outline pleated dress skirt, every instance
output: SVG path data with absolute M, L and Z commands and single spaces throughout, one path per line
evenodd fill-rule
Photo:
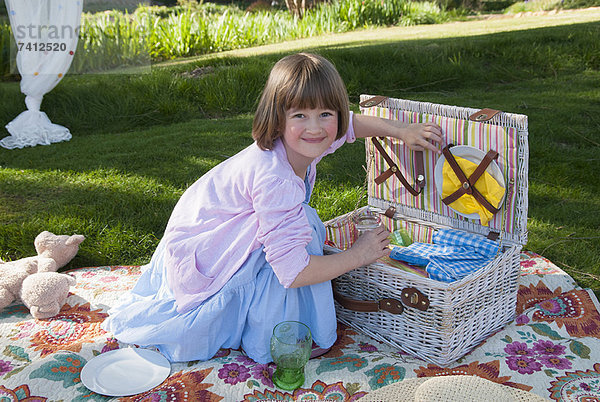
M 119 341 L 144 346 L 154 346 L 172 362 L 210 359 L 222 348 L 241 348 L 251 359 L 263 364 L 272 361 L 269 346 L 274 326 L 282 321 L 291 320 L 302 322 L 309 326 L 315 343 L 322 348 L 330 348 L 336 340 L 336 318 L 330 281 L 298 288 L 284 288 L 279 282 L 262 249 L 258 249 L 251 253 L 245 263 L 219 291 L 194 309 L 182 314 L 177 313 L 174 296 L 168 286 L 164 257 L 164 245 L 161 241 L 149 264 L 143 267 L 142 275 L 132 290 L 122 296 L 117 306 L 109 310 L 109 317 L 103 322 L 103 328 L 114 335 Z M 315 210 L 305 202 L 303 207 L 313 230 L 312 240 L 306 248 L 310 255 L 322 255 L 325 236 L 325 228 Z

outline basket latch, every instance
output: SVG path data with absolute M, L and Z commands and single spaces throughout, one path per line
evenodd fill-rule
M 417 288 L 410 287 L 402 290 L 401 297 L 402 301 L 406 306 L 415 308 L 422 311 L 426 311 L 429 306 L 429 299 L 421 292 Z
M 499 238 L 500 233 L 496 231 L 490 231 L 486 237 L 490 240 L 495 241 Z
M 409 192 L 414 196 L 416 196 L 420 194 L 425 186 L 424 164 L 423 159 L 423 151 L 415 151 L 414 156 L 415 175 L 416 177 L 414 186 L 410 185 L 392 158 L 388 155 L 379 141 L 375 137 L 371 137 L 371 141 L 380 154 L 388 164 L 389 168 L 373 180 L 378 186 L 394 174 Z
M 396 208 L 394 206 L 390 206 L 384 213 L 385 216 L 389 218 L 394 218 L 396 212 Z

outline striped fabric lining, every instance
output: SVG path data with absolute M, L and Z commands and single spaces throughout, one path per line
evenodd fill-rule
M 508 190 L 501 210 L 489 223 L 489 229 L 511 233 L 520 230 L 516 226 L 514 211 L 516 196 L 516 183 L 518 179 L 518 156 L 517 129 L 462 119 L 437 116 L 430 114 L 406 111 L 391 107 L 370 107 L 362 110 L 363 114 L 371 115 L 411 123 L 434 122 L 441 126 L 446 144 L 469 145 L 485 151 L 492 149 L 500 153 L 497 162 L 503 174 Z M 396 177 L 392 176 L 379 186 L 374 183 L 374 179 L 389 167 L 372 144 L 367 141 L 367 160 L 372 154 L 374 163 L 369 166 L 369 181 L 368 192 L 369 196 L 399 203 L 415 208 L 429 211 L 461 220 L 468 220 L 457 214 L 442 202 L 436 191 L 434 180 L 434 170 L 438 155 L 428 151 L 424 153 L 425 172 L 427 180 L 426 187 L 419 196 L 414 197 L 404 188 Z M 398 167 L 410 183 L 414 183 L 413 171 L 414 153 L 398 141 L 383 140 L 382 143 L 387 153 L 398 163 Z M 503 217 L 506 221 L 502 224 Z
M 326 242 L 332 246 L 340 249 L 345 250 L 351 247 L 355 239 L 356 230 L 352 218 L 357 211 L 352 212 L 338 217 L 331 221 L 325 223 L 326 231 Z M 435 230 L 433 227 L 426 226 L 407 221 L 389 218 L 383 215 L 381 216 L 383 225 L 391 232 L 401 229 L 405 229 L 409 234 L 411 238 L 414 242 L 428 243 L 432 243 Z
M 332 221 L 325 223 L 326 233 L 326 244 L 328 243 L 332 246 L 345 251 L 351 247 L 356 237 L 356 230 L 352 218 L 352 214 L 347 214 L 335 219 L 335 223 L 331 222 Z

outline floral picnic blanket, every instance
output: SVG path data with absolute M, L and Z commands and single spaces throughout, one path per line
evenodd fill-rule
M 522 274 L 520 278 L 516 319 L 457 362 L 448 367 L 441 367 L 418 359 L 342 325 L 338 326 L 338 340 L 332 349 L 322 357 L 310 360 L 306 368 L 306 381 L 300 389 L 291 392 L 278 389 L 272 384 L 273 364 L 257 364 L 237 350 L 223 349 L 210 361 L 172 364 L 170 376 L 160 385 L 145 393 L 125 398 L 109 398 L 91 392 L 81 383 L 80 372 L 85 363 L 102 352 L 133 345 L 121 344 L 100 327 L 110 306 L 115 304 L 120 294 L 133 286 L 140 274 L 140 268 L 123 266 L 84 268 L 68 271 L 78 280 L 60 314 L 49 320 L 34 320 L 22 304 L 14 304 L 0 312 L 0 400 L 19 401 L 102 401 L 106 400 L 139 401 L 167 400 L 214 401 L 304 400 L 355 401 L 371 391 L 392 383 L 414 377 L 460 374 L 472 374 L 506 385 L 530 391 L 556 401 L 600 400 L 600 307 L 593 292 L 578 287 L 572 278 L 545 258 L 525 251 L 521 257 Z

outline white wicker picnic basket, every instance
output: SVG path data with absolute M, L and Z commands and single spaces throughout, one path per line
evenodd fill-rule
M 446 366 L 460 358 L 514 318 L 517 293 L 517 280 L 520 269 L 520 252 L 527 239 L 528 140 L 527 116 L 482 109 L 474 109 L 366 95 L 361 95 L 361 113 L 410 122 L 435 122 L 442 127 L 446 143 L 472 146 L 484 151 L 493 150 L 498 152 L 497 163 L 501 170 L 506 186 L 504 201 L 488 226 L 482 226 L 479 220 L 459 214 L 442 202 L 433 180 L 435 163 L 439 156 L 428 151 L 422 153 L 422 172 L 415 172 L 416 154 L 395 140 L 380 138 L 366 143 L 368 209 L 382 214 L 384 224 L 391 232 L 403 228 L 410 233 L 414 241 L 430 242 L 434 231 L 441 228 L 453 228 L 497 239 L 501 250 L 491 263 L 458 281 L 445 283 L 421 276 L 380 261 L 354 270 L 333 281 L 338 320 L 385 343 L 398 347 L 406 352 L 435 364 Z M 336 253 L 350 246 L 355 235 L 353 216 L 360 211 L 355 210 L 325 223 L 327 234 L 325 253 Z M 401 184 L 401 175 L 409 185 L 415 183 L 412 190 Z

